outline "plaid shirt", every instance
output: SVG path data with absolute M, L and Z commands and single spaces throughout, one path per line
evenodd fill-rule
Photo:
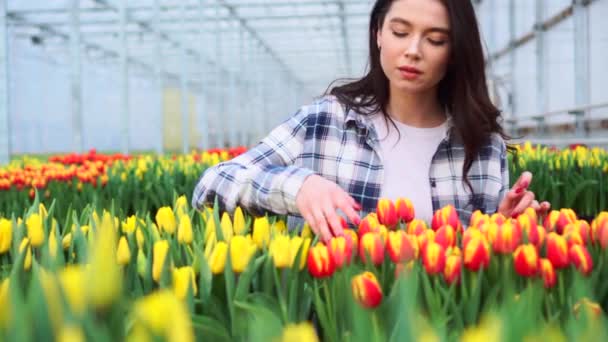
M 219 164 L 205 171 L 194 190 L 192 205 L 200 210 L 205 205 L 212 205 L 216 196 L 222 210 L 232 212 L 238 205 L 256 215 L 262 215 L 267 212 L 289 215 L 287 224 L 290 228 L 302 226 L 303 222 L 296 205 L 296 196 L 307 175 L 317 174 L 337 183 L 362 205 L 361 217 L 370 212 L 375 211 L 384 178 L 378 138 L 370 117 L 351 110 L 347 112 L 334 96 L 326 96 L 302 108 L 276 128 L 255 147 L 231 160 Z M 463 146 L 448 129 L 448 135 L 439 145 L 432 159 L 429 175 L 433 212 L 448 204 L 454 205 L 465 228 L 472 212 L 478 209 L 489 214 L 495 212 L 509 185 L 505 143 L 498 134 L 493 134 L 488 144 L 482 147 L 468 173 L 468 178 L 474 190 L 474 196 L 462 180 L 462 169 L 465 157 Z

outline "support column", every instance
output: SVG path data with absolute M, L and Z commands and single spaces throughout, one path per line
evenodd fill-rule
M 9 70 L 8 66 L 9 62 L 8 37 L 7 3 L 7 0 L 0 0 L 0 165 L 7 164 L 10 160 L 11 150 L 10 141 L 11 143 L 9 112 L 10 108 L 9 103 L 9 88 L 10 84 L 9 79 Z
M 545 34 L 542 25 L 545 8 L 544 4 L 544 0 L 536 0 L 535 19 L 536 17 L 535 31 L 536 53 L 536 76 L 537 98 L 537 112 L 540 116 L 547 111 L 547 102 L 546 79 L 546 70 L 545 49 Z
M 120 26 L 119 33 L 120 47 L 119 54 L 120 76 L 120 105 L 121 127 L 121 150 L 124 155 L 130 153 L 130 116 L 129 81 L 128 50 L 127 36 L 126 33 L 128 0 L 119 1 L 119 20 Z
M 79 0 L 71 0 L 70 5 L 70 59 L 71 71 L 71 101 L 73 145 L 75 152 L 82 153 L 84 149 L 83 139 L 82 110 L 82 77 L 81 54 L 80 46 L 81 42 L 79 15 Z
M 157 133 L 156 150 L 157 154 L 162 154 L 164 151 L 164 126 L 165 128 L 164 119 L 164 78 L 162 50 L 161 44 L 162 40 L 160 25 L 161 21 L 160 6 L 160 0 L 154 0 L 154 7 L 153 18 L 155 34 L 154 69 L 155 67 L 154 73 L 156 89 L 158 94 L 158 97 L 156 101 L 156 114 L 159 124 Z
M 199 5 L 199 25 L 200 61 L 200 95 L 200 107 L 199 111 L 200 115 L 200 120 L 199 118 L 202 139 L 201 140 L 202 150 L 209 149 L 209 127 L 207 115 L 208 111 L 207 107 L 208 103 L 205 96 L 206 86 L 206 79 L 205 74 L 206 70 L 205 65 L 204 51 L 207 46 L 207 42 L 205 38 L 205 29 L 204 25 L 205 19 L 204 11 L 205 5 L 205 0 L 200 0 Z
M 574 35 L 574 56 L 575 94 L 575 104 L 578 106 L 584 106 L 590 104 L 590 63 L 589 54 L 590 50 L 589 37 L 589 8 L 584 3 L 587 1 L 579 0 L 574 0 L 573 5 Z M 578 137 L 582 137 L 586 135 L 586 131 L 584 127 L 585 120 L 588 112 L 584 110 L 576 114 L 576 133 Z
M 190 117 L 189 108 L 187 69 L 188 58 L 187 53 L 183 39 L 180 39 L 179 43 L 182 49 L 180 56 L 180 73 L 179 77 L 180 87 L 180 97 L 181 103 L 180 107 L 182 115 L 182 154 L 189 154 L 190 123 L 189 122 Z M 182 3 L 180 6 L 180 18 L 186 18 L 186 4 Z

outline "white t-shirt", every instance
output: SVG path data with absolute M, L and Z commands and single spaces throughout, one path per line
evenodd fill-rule
M 384 181 L 382 186 L 381 197 L 395 200 L 401 196 L 411 200 L 415 210 L 415 217 L 430 223 L 432 219 L 433 213 L 429 175 L 431 161 L 439 145 L 446 135 L 447 129 L 447 120 L 439 126 L 430 128 L 418 128 L 404 124 L 394 119 L 393 120 L 398 129 L 399 134 L 390 121 L 387 122 L 382 113 L 373 116 L 373 123 L 378 134 L 379 143 L 381 148 L 380 152 L 384 168 Z

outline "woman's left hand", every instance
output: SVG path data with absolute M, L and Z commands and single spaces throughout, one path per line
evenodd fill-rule
M 523 172 L 518 180 L 514 185 L 511 190 L 509 190 L 498 207 L 498 212 L 503 214 L 507 218 L 512 217 L 516 217 L 522 213 L 529 207 L 531 207 L 536 211 L 539 218 L 544 218 L 550 210 L 551 206 L 549 202 L 544 201 L 540 204 L 535 198 L 535 194 L 527 189 L 531 183 L 532 177 L 532 173 L 526 171 Z

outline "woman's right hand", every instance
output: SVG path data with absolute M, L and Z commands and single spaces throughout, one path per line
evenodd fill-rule
M 318 175 L 310 175 L 303 183 L 296 197 L 296 204 L 300 213 L 309 224 L 313 232 L 321 237 L 322 241 L 328 242 L 333 236 L 343 236 L 343 230 L 339 215 L 337 214 L 336 209 L 340 209 L 348 218 L 348 219 L 357 226 L 360 222 L 360 218 L 356 211 L 361 211 L 361 205 L 356 202 L 350 195 L 336 184 Z

